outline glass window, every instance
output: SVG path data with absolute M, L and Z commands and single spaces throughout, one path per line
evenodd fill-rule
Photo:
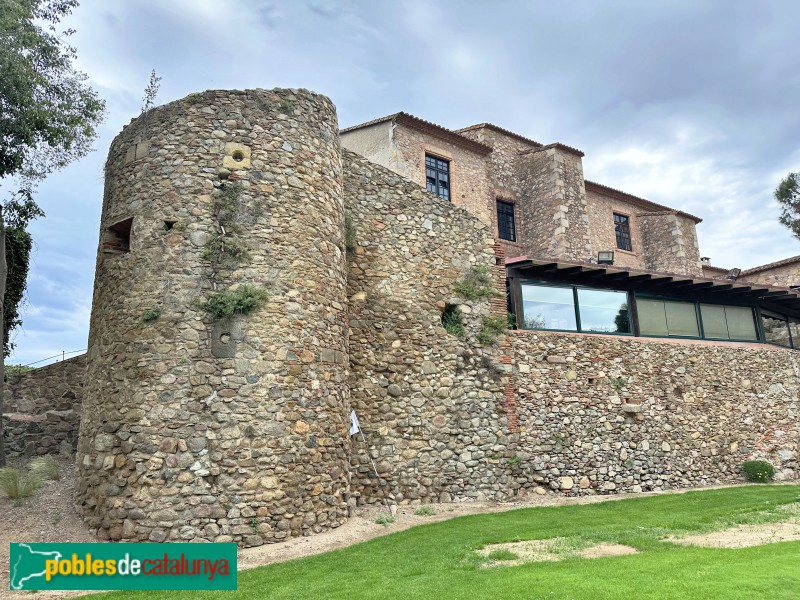
M 613 217 L 616 237 L 617 248 L 628 251 L 632 251 L 630 224 L 629 217 L 621 214 L 613 213 Z
M 674 302 L 664 301 L 667 320 L 667 324 L 670 336 L 686 336 L 699 337 L 699 331 L 695 306 L 694 303 Z
M 630 323 L 628 314 L 627 293 L 617 291 L 584 289 L 578 288 L 578 302 L 580 318 L 581 331 L 601 333 L 630 333 Z
M 449 170 L 449 161 L 439 159 L 430 155 L 425 154 L 426 172 L 426 184 L 427 190 L 434 193 L 448 201 L 450 198 Z
M 790 332 L 792 337 L 793 347 L 796 348 L 800 348 L 800 324 L 796 322 L 790 321 L 789 324 Z
M 726 317 L 725 306 L 700 304 L 702 324 L 703 323 L 704 334 L 706 338 L 730 339 Z
M 516 241 L 515 220 L 515 205 L 512 203 L 497 199 L 496 203 L 498 224 L 498 234 L 501 239 L 507 240 L 512 242 Z
M 659 300 L 637 298 L 636 303 L 640 333 L 643 335 L 668 336 L 669 332 L 667 325 L 666 315 L 663 301 Z
M 699 337 L 699 331 L 694 303 L 668 301 L 653 299 L 637 299 L 637 308 L 640 332 L 642 335 L 667 336 L 682 336 Z
M 730 339 L 739 340 L 746 340 L 757 341 L 758 338 L 753 313 L 753 309 L 748 307 L 740 307 L 726 306 L 725 309 L 727 323 Z
M 536 285 L 528 285 L 522 284 L 523 321 L 525 329 L 551 329 L 573 331 L 577 331 L 577 326 L 574 305 L 573 289 L 569 287 L 555 287 Z
M 761 319 L 765 342 L 786 347 L 791 347 L 788 324 L 786 320 L 763 313 Z

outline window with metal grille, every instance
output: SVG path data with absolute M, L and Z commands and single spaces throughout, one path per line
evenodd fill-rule
M 613 216 L 616 238 L 616 242 L 617 248 L 628 251 L 632 251 L 630 228 L 629 217 L 621 214 L 614 213 Z
M 497 199 L 496 204 L 497 210 L 498 232 L 499 238 L 514 242 L 516 241 L 515 212 L 514 204 L 512 203 Z
M 436 194 L 445 200 L 450 200 L 449 161 L 444 160 L 425 154 L 426 172 L 426 184 L 427 190 Z

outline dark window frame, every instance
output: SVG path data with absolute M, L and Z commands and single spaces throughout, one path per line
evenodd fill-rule
M 621 213 L 613 212 L 613 218 L 617 248 L 624 251 L 633 252 L 632 245 L 630 222 L 630 216 Z
M 520 290 L 520 304 L 516 311 L 520 314 L 518 322 L 523 330 L 534 331 L 545 331 L 575 333 L 594 335 L 607 335 L 635 337 L 633 316 L 631 308 L 631 292 L 627 291 L 573 284 L 564 282 L 551 282 L 546 280 L 522 279 L 519 282 Z M 532 285 L 540 287 L 571 289 L 575 314 L 576 329 L 551 329 L 529 328 L 525 326 L 524 302 L 522 298 L 521 290 L 523 285 Z M 604 291 L 626 293 L 626 298 L 628 325 L 629 332 L 606 332 L 586 331 L 582 329 L 579 298 L 578 293 L 579 289 L 595 291 Z
M 445 200 L 452 201 L 452 192 L 451 161 L 426 152 L 425 155 L 425 167 L 426 189 Z
M 496 198 L 496 208 L 498 231 L 498 238 L 512 242 L 517 242 L 516 229 L 516 216 L 515 203 L 501 198 Z

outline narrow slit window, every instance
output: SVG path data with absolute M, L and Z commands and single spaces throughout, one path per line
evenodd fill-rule
M 104 233 L 103 246 L 103 251 L 115 254 L 130 252 L 131 234 L 133 218 L 131 217 L 108 227 Z
M 513 203 L 507 202 L 499 199 L 496 201 L 497 209 L 498 231 L 499 238 L 507 241 L 516 242 L 515 207 Z

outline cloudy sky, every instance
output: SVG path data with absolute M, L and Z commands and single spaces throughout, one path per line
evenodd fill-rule
M 22 328 L 16 335 L 17 350 L 9 362 L 23 364 L 86 347 L 102 190 L 102 167 L 109 144 L 125 123 L 138 114 L 152 67 L 163 78 L 157 104 L 210 88 L 302 87 L 326 94 L 335 102 L 342 127 L 401 110 L 454 129 L 486 120 L 544 143 L 558 141 L 584 150 L 585 177 L 703 217 L 698 229 L 702 254 L 720 266 L 745 268 L 800 254 L 800 244 L 777 221 L 779 211 L 771 193 L 787 172 L 800 170 L 800 48 L 797 43 L 798 2 L 761 0 L 573 1 L 564 4 L 550 1 L 405 0 L 84 0 L 66 24 L 76 30 L 79 65 L 108 104 L 108 116 L 92 155 L 49 179 L 40 189 L 39 200 L 48 215 L 31 227 L 36 243 Z

